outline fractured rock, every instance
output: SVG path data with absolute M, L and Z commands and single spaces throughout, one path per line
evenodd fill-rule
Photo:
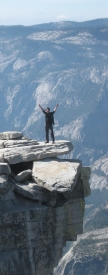
M 54 206 L 56 201 L 55 195 L 52 191 L 52 193 L 45 189 L 39 186 L 35 183 L 26 181 L 26 182 L 23 183 L 25 184 L 21 184 L 21 185 L 17 183 L 14 183 L 14 190 L 17 194 L 18 193 L 23 196 L 31 199 L 34 200 L 41 202 L 48 203 L 46 204 Z

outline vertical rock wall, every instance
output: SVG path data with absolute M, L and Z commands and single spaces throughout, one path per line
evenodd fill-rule
M 59 142 L 54 145 L 48 144 L 47 146 L 42 143 L 38 143 L 35 141 L 26 140 L 21 133 L 13 133 L 1 133 L 0 136 L 1 140 L 0 159 L 0 275 L 52 275 L 54 267 L 57 266 L 59 260 L 62 256 L 62 250 L 66 243 L 66 241 L 74 241 L 77 239 L 77 235 L 83 233 L 83 219 L 85 203 L 84 198 L 90 194 L 89 180 L 90 176 L 90 171 L 89 167 L 82 167 L 81 161 L 65 160 L 61 160 L 57 158 L 58 155 L 67 153 L 71 151 L 73 147 L 68 141 L 63 141 Z
M 26 200 L 25 202 L 16 197 L 15 200 L 13 200 L 2 202 L 2 208 L 4 205 L 4 211 L 0 215 L 0 275 L 42 275 L 53 274 L 53 269 L 57 264 L 62 255 L 62 249 L 65 245 L 67 240 L 73 241 L 76 240 L 78 234 L 82 234 L 83 230 L 84 199 L 74 199 L 67 202 L 61 207 L 49 207 L 30 202 Z

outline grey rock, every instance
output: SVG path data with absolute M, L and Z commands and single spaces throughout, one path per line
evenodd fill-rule
M 15 181 L 19 182 L 20 183 L 27 180 L 30 176 L 32 173 L 33 172 L 29 169 L 24 171 L 23 171 L 18 174 L 14 177 Z
M 90 185 L 88 183 L 90 179 L 91 174 L 91 170 L 90 167 L 82 167 L 81 170 L 81 179 L 83 180 L 83 184 L 84 196 L 85 197 L 89 196 L 91 193 L 90 189 Z
M 29 146 L 36 145 L 39 143 L 35 140 L 32 140 L 23 139 L 19 140 L 10 140 L 4 141 L 4 147 L 7 148 L 20 147 L 25 146 Z
M 21 185 L 17 183 L 14 183 L 14 190 L 17 194 L 18 193 L 23 196 L 29 198 L 33 200 L 34 200 L 41 202 L 39 203 L 44 202 L 50 205 L 54 205 L 56 201 L 55 196 L 54 194 L 37 185 L 38 184 L 31 182 L 27 181 L 22 184 Z
M 83 197 L 89 195 L 90 193 L 89 181 L 90 175 L 90 169 L 87 167 L 82 167 L 81 162 L 69 160 L 53 159 L 44 159 L 46 160 L 37 161 L 33 163 L 33 171 L 32 175 L 35 181 L 38 185 L 43 187 L 51 191 L 55 191 L 59 193 L 62 193 L 66 199 L 72 198 L 74 194 L 74 197 L 78 197 L 78 190 L 79 187 L 79 193 L 80 195 L 79 197 Z M 73 191 L 78 184 L 78 188 L 76 188 L 76 193 L 75 195 Z M 81 187 L 82 187 L 83 194 L 81 196 Z M 82 181 L 82 185 L 81 186 L 81 181 Z M 85 185 L 85 190 L 84 188 Z
M 2 201 L 0 204 L 0 210 L 2 205 L 3 210 L 0 214 L 0 275 L 10 275 L 19 274 L 30 275 L 42 275 L 53 274 L 53 268 L 57 265 L 59 260 L 62 255 L 62 249 L 65 244 L 67 240 L 76 241 L 78 233 L 82 233 L 83 227 L 84 199 L 76 200 L 71 200 L 67 202 L 61 207 L 46 207 L 46 206 L 26 199 L 26 200 L 19 198 L 6 203 Z
M 24 135 L 22 134 L 24 133 L 13 131 L 9 132 L 1 132 L 0 135 L 0 139 L 2 140 L 6 140 L 20 138 Z
M 27 139 L 3 141 L 5 148 L 0 149 L 0 153 L 4 155 L 4 158 L 7 163 L 1 163 L 0 167 L 5 167 L 5 170 L 1 169 L 1 173 L 7 169 L 7 175 L 2 175 L 0 178 L 0 275 L 46 275 L 48 274 L 53 275 L 53 270 L 62 256 L 62 248 L 66 245 L 66 241 L 75 241 L 78 234 L 82 234 L 83 230 L 83 221 L 85 205 L 84 195 L 88 195 L 88 188 L 90 173 L 89 167 L 82 167 L 81 161 L 57 159 L 57 156 L 66 154 L 72 151 L 73 147 L 71 142 L 67 141 L 58 141 L 54 144 L 46 144 L 42 143 L 34 144 L 30 140 L 28 145 Z M 25 170 L 14 176 L 14 174 L 25 166 L 25 162 L 28 162 L 28 168 L 35 159 L 32 170 Z M 32 174 L 33 183 L 25 179 Z M 13 172 L 12 174 L 9 165 L 11 166 Z
M 6 175 L 0 175 L 0 187 L 1 189 L 3 185 L 4 187 L 7 183 L 8 186 L 8 176 Z
M 12 193 L 14 187 L 12 182 L 8 180 L 8 175 L 1 175 L 0 178 L 0 201 L 3 201 L 13 199 L 14 196 L 13 191 Z M 3 211 L 3 208 L 0 210 Z
M 44 159 L 46 160 L 37 161 L 33 163 L 33 177 L 38 184 L 39 185 L 44 187 L 51 191 L 55 191 L 54 190 L 61 193 L 67 192 L 71 192 L 73 190 L 80 172 L 81 168 L 81 167 L 80 163 L 74 163 L 70 161 L 58 159 Z
M 56 141 L 55 145 L 50 143 L 46 144 L 40 141 L 37 145 L 28 146 L 16 147 L 16 146 L 12 148 L 5 148 L 0 150 L 1 153 L 4 154 L 5 159 L 7 160 L 9 164 L 13 164 L 21 162 L 33 161 L 43 159 L 50 157 L 56 157 L 60 155 L 68 154 L 69 153 L 73 150 L 73 146 L 71 142 L 70 141 L 66 141 L 62 140 L 64 141 Z
M 4 148 L 4 141 L 1 141 L 0 139 L 0 149 Z
M 6 163 L 0 163 L 0 175 L 10 175 L 11 174 L 11 170 L 8 164 Z
M 1 154 L 0 152 L 0 162 L 2 162 L 3 164 L 4 160 L 4 154 Z

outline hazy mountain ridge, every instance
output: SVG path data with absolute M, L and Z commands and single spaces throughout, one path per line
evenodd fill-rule
M 21 131 L 27 136 L 39 140 L 44 140 L 44 116 L 38 106 L 39 102 L 45 109 L 48 105 L 53 109 L 58 102 L 59 107 L 55 115 L 55 124 L 54 128 L 56 139 L 67 139 L 71 140 L 74 146 L 73 158 L 77 158 L 81 159 L 84 165 L 91 165 L 92 172 L 91 181 L 91 197 L 86 200 L 85 230 L 92 230 L 107 227 L 106 220 L 108 212 L 107 206 L 108 194 L 108 176 L 107 174 L 108 166 L 108 76 L 108 19 L 102 19 L 85 22 L 65 22 L 44 24 L 30 27 L 18 26 L 0 26 L 0 74 L 1 78 L 0 85 L 0 113 L 1 117 L 0 124 L 0 131 L 16 130 Z M 104 271 L 101 275 L 107 275 Z M 74 274 L 69 271 L 69 275 Z
M 69 134 L 68 138 L 74 142 L 78 142 L 77 147 L 79 143 L 94 148 L 97 144 L 96 136 L 97 130 L 94 136 L 94 129 L 92 130 L 96 125 L 92 125 L 92 115 L 96 117 L 98 110 L 99 103 L 106 97 L 108 81 L 107 48 L 108 43 L 107 38 L 107 18 L 104 22 L 104 27 L 89 27 L 89 22 L 84 22 L 85 26 L 80 25 L 80 23 L 76 24 L 79 27 L 72 27 L 73 22 L 65 22 L 46 24 L 28 27 L 19 26 L 11 27 L 1 27 L 1 37 L 0 42 L 1 46 L 0 63 L 1 75 L 2 79 L 0 87 L 2 93 L 1 114 L 2 118 L 1 129 L 2 131 L 9 128 L 25 131 L 26 134 L 34 138 L 44 139 L 43 127 L 44 119 L 38 108 L 39 102 L 45 107 L 49 104 L 53 109 L 57 101 L 59 102 L 59 108 L 55 118 L 56 122 L 55 127 L 57 138 L 67 137 L 67 129 Z M 104 146 L 108 146 L 107 139 L 107 132 L 105 136 Z M 100 137 L 99 146 L 104 139 Z M 52 24 L 55 29 L 50 31 Z M 97 22 L 100 25 L 101 20 Z M 104 124 L 106 125 L 106 120 Z
M 62 258 L 61 263 L 55 270 L 54 274 L 59 275 L 57 274 L 64 275 L 73 275 L 77 274 L 78 275 L 82 274 L 86 275 L 95 274 L 106 275 L 108 271 L 108 227 L 104 228 L 106 229 L 101 229 L 87 233 L 83 234 L 83 236 L 78 236 L 77 245 L 76 242 L 66 255 Z

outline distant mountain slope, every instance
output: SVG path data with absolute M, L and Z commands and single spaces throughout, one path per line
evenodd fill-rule
M 72 248 L 65 254 L 61 261 L 61 263 L 55 270 L 55 275 L 76 275 L 74 274 L 81 275 L 81 274 L 88 275 L 98 275 L 107 275 L 108 273 L 108 227 L 106 227 L 106 228 L 89 232 L 82 235 L 78 237 L 78 241 L 77 242 L 73 244 Z
M 76 156 L 80 153 L 83 158 L 84 147 L 97 150 L 100 148 L 105 151 L 108 149 L 108 140 L 107 121 L 108 107 L 107 103 L 108 95 L 108 32 L 108 19 L 100 19 L 81 23 L 73 22 L 65 22 L 44 24 L 29 27 L 19 26 L 0 26 L 0 72 L 1 76 L 0 89 L 0 113 L 1 117 L 0 126 L 1 131 L 10 130 L 21 130 L 30 137 L 42 140 L 44 139 L 44 117 L 37 106 L 40 102 L 44 108 L 48 105 L 53 109 L 56 103 L 59 102 L 59 107 L 55 116 L 55 133 L 57 139 L 62 138 L 71 139 L 74 144 L 75 149 L 74 153 Z M 94 156 L 93 160 L 97 160 Z M 88 158 L 89 163 L 89 156 L 84 158 Z
M 58 22 L 27 27 L 21 26 L 0 26 L 0 124 L 0 132 L 14 130 L 23 131 L 24 135 L 39 140 L 45 140 L 44 129 L 44 115 L 38 107 L 39 103 L 45 108 L 50 105 L 51 110 L 55 107 L 56 103 L 60 103 L 55 116 L 55 124 L 54 128 L 56 139 L 68 139 L 72 141 L 74 148 L 72 157 L 81 159 L 84 165 L 90 165 L 92 170 L 91 183 L 91 196 L 86 200 L 85 225 L 84 229 L 87 231 L 107 227 L 106 219 L 108 212 L 107 203 L 108 199 L 108 105 L 108 18 L 82 22 Z M 77 250 L 80 247 L 76 245 L 74 268 L 69 270 L 70 266 L 73 268 L 73 262 L 69 264 L 66 268 L 66 275 L 75 275 L 77 264 L 81 269 L 83 274 L 89 275 L 92 269 L 92 274 L 108 275 L 108 270 L 106 256 L 107 248 L 105 240 L 105 247 L 102 240 L 102 245 L 93 243 L 94 251 L 102 249 L 102 253 L 98 254 L 94 261 L 90 253 L 88 257 L 84 256 L 86 243 L 87 249 L 91 253 L 90 246 L 87 239 L 84 243 L 84 250 L 80 251 L 80 258 L 77 262 Z M 97 230 L 92 236 L 97 239 Z M 90 242 L 93 237 L 89 235 Z M 63 270 L 63 266 L 59 267 Z M 80 272 L 78 268 L 76 272 Z M 63 272 L 59 275 L 65 274 Z M 92 268 L 93 264 L 94 270 Z

